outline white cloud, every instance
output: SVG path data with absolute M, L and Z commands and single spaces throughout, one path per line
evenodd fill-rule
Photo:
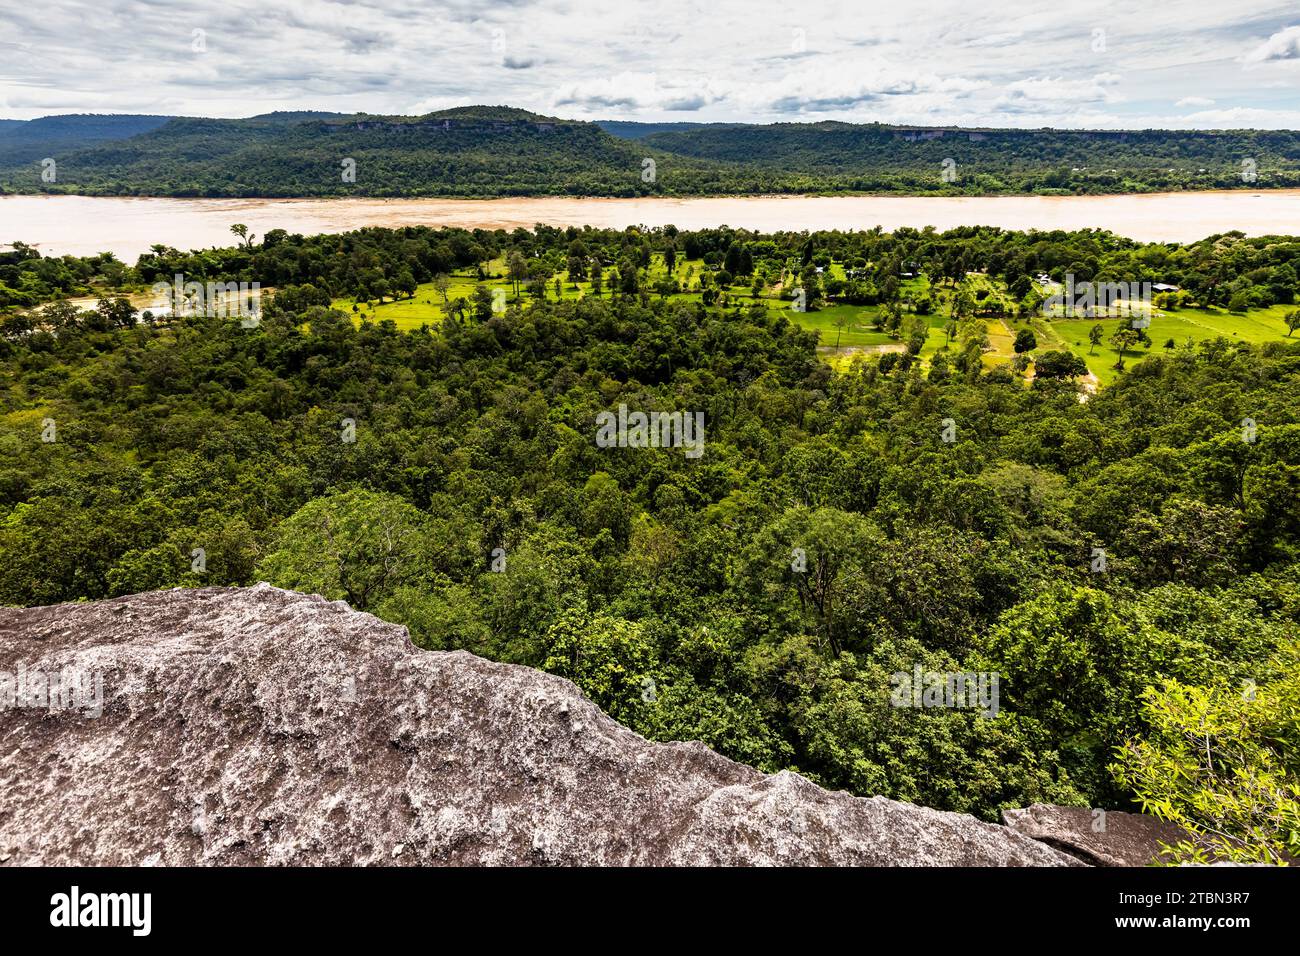
M 1113 73 L 1100 73 L 1088 78 L 1070 79 L 1059 77 L 1034 77 L 1009 84 L 997 102 L 998 107 L 1010 111 L 1048 112 L 1071 108 L 1083 104 L 1110 104 L 1119 102 L 1124 98 L 1116 88 L 1122 81 L 1122 77 Z
M 999 47 L 1015 45 L 1024 38 L 1024 34 L 1020 32 L 1003 33 L 973 36 L 966 44 L 973 47 Z
M 1240 124 L 1242 115 L 1276 127 L 1300 109 L 1300 93 L 1286 72 L 1298 58 L 1294 0 L 1165 0 L 1135 13 L 1133 0 L 1006 0 L 982 5 L 963 0 L 777 0 L 656 0 L 655 4 L 620 4 L 597 0 L 74 0 L 26 5 L 7 3 L 0 47 L 0 117 L 24 118 L 55 112 L 137 112 L 237 116 L 287 108 L 410 114 L 471 103 L 504 104 L 575 118 L 692 119 L 711 121 L 841 120 L 974 125 L 1183 126 L 1193 116 Z M 192 50 L 192 30 L 206 30 L 206 53 Z M 1104 49 L 1093 43 L 1098 29 L 1106 31 Z
M 788 73 L 776 80 L 746 88 L 741 98 L 753 110 L 769 110 L 779 114 L 798 113 L 822 113 L 855 109 L 860 106 L 875 106 L 890 98 L 919 98 L 927 94 L 956 98 L 982 88 L 986 84 L 956 76 L 943 77 L 923 70 L 902 68 L 883 61 L 860 58 L 856 61 L 843 61 L 831 68 L 808 66 Z
M 1300 59 L 1300 25 L 1288 27 L 1273 34 L 1264 42 L 1247 53 L 1243 58 L 1243 63 L 1256 64 L 1273 61 Z
M 1283 110 L 1269 110 L 1246 107 L 1236 107 L 1228 109 L 1206 110 L 1191 114 L 1185 118 L 1192 128 L 1203 128 L 1244 129 L 1249 128 L 1272 129 L 1300 129 L 1300 109 Z
M 563 85 L 554 92 L 550 102 L 556 107 L 574 107 L 603 116 L 610 115 L 611 110 L 643 111 L 649 109 L 668 111 L 696 111 L 723 98 L 714 87 L 715 80 L 709 76 L 677 77 L 661 83 L 656 73 L 637 73 L 625 71 L 610 77 L 600 77 Z

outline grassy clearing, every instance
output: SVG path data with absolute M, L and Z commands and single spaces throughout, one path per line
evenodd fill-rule
M 1125 358 L 1127 366 L 1152 354 L 1164 354 L 1168 341 L 1179 347 L 1221 337 L 1255 344 L 1286 339 L 1287 331 L 1283 316 L 1295 306 L 1274 306 L 1245 313 L 1231 313 L 1221 309 L 1189 308 L 1171 312 L 1156 312 L 1147 331 L 1152 344 L 1150 348 L 1139 345 L 1127 351 Z M 1118 351 L 1109 344 L 1109 339 L 1124 321 L 1113 317 L 1100 319 L 1058 319 L 1035 325 L 1036 330 L 1046 324 L 1067 347 L 1082 359 L 1104 385 L 1115 381 L 1121 373 L 1113 368 L 1118 359 Z M 1104 330 L 1102 341 L 1094 348 L 1088 340 L 1089 330 L 1100 323 Z M 1044 344 L 1040 335 L 1040 346 Z
M 852 348 L 875 347 L 889 344 L 893 341 L 889 335 L 874 329 L 875 309 L 868 307 L 840 305 L 825 307 L 813 312 L 799 313 L 791 311 L 788 304 L 783 304 L 781 310 L 788 313 L 790 319 L 802 327 L 819 333 L 821 347 L 830 350 Z
M 764 288 L 756 299 L 749 283 L 739 282 L 726 289 L 728 306 L 743 306 L 758 301 L 802 327 L 819 333 L 820 356 L 838 369 L 847 368 L 854 357 L 900 348 L 900 340 L 874 328 L 879 307 L 833 304 L 808 312 L 795 311 L 790 294 L 776 284 Z M 1037 315 L 1024 319 L 988 319 L 990 350 L 982 357 L 986 369 L 1011 361 L 1015 332 L 1027 322 L 1036 335 L 1039 351 L 1064 348 L 1081 357 L 1103 386 L 1114 381 L 1122 374 L 1113 369 L 1119 354 L 1108 341 L 1124 320 L 1118 318 L 1070 319 Z M 1164 351 L 1169 340 L 1179 347 L 1219 337 L 1256 344 L 1286 338 L 1285 314 L 1296 306 L 1279 305 L 1246 313 L 1232 313 L 1216 308 L 1190 308 L 1154 314 L 1148 332 L 1152 347 L 1137 346 L 1125 354 L 1127 365 Z M 376 303 L 340 298 L 333 305 L 361 320 L 392 320 L 402 331 L 440 325 L 446 316 L 443 297 L 431 283 L 419 285 L 414 297 Z M 503 261 L 495 260 L 486 266 L 488 277 L 480 280 L 471 272 L 453 274 L 447 299 L 470 298 L 477 284 L 504 291 L 507 301 L 516 301 Z M 675 301 L 701 302 L 700 275 L 706 268 L 701 260 L 679 259 L 672 274 L 685 290 L 668 297 Z M 925 366 L 946 343 L 947 304 L 944 300 L 927 320 L 931 331 L 919 357 Z M 591 281 L 572 283 L 562 271 L 546 280 L 547 299 L 559 299 L 576 299 L 594 294 Z M 951 290 L 933 289 L 923 277 L 907 279 L 901 284 L 904 294 L 929 291 L 944 299 Z M 650 288 L 667 275 L 662 257 L 656 256 L 646 271 L 644 282 Z M 1002 292 L 999 283 L 985 275 L 973 272 L 967 279 L 977 289 Z M 1104 327 L 1102 342 L 1093 348 L 1088 339 L 1090 329 L 1099 322 Z M 603 296 L 608 297 L 612 270 L 606 270 Z M 831 275 L 843 277 L 843 267 L 837 263 L 831 266 Z M 521 290 L 520 299 L 528 302 L 529 296 Z

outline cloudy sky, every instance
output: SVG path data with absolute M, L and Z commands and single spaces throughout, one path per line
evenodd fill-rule
M 822 3 L 815 0 L 333 0 L 0 0 L 0 117 L 20 119 L 67 111 L 245 116 L 280 108 L 413 114 L 473 103 L 514 105 L 561 117 L 705 121 L 858 121 L 1035 127 L 1300 127 L 1300 4 L 1295 0 L 1035 0 L 864 0 Z

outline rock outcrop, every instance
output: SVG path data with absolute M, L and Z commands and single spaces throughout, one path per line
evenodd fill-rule
M 1095 811 L 1085 808 L 1033 804 L 1029 808 L 1003 811 L 1003 823 L 1016 831 L 1061 850 L 1092 866 L 1146 866 L 1161 862 L 1161 844 L 1172 845 L 1188 838 L 1188 834 L 1178 826 L 1146 815 L 1117 811 Z
M 245 589 L 172 590 L 92 603 L 0 611 L 0 708 L 5 694 L 17 704 L 0 710 L 0 864 L 473 864 L 570 864 L 1078 865 L 1074 858 L 1012 829 L 895 801 L 829 792 L 790 772 L 767 776 L 693 743 L 650 743 L 601 713 L 568 681 L 529 668 L 492 663 L 464 652 L 425 652 L 412 645 L 403 629 L 326 599 L 261 586 Z M 52 706 L 40 700 L 41 680 L 63 676 Z M 94 704 L 95 679 L 102 679 L 102 704 Z

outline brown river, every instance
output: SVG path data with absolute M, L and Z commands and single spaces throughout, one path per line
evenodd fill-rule
M 541 198 L 482 200 L 406 199 L 190 199 L 59 196 L 0 196 L 0 245 L 21 239 L 49 255 L 112 252 L 128 263 L 157 243 L 185 249 L 233 245 L 230 224 L 244 223 L 259 236 L 276 227 L 304 234 L 345 231 L 366 226 L 440 225 L 488 228 L 531 227 L 537 223 L 620 228 L 633 225 L 697 228 L 727 225 L 758 230 L 851 229 L 975 225 L 992 225 L 1012 229 L 1057 229 L 1104 228 L 1138 240 L 1187 242 L 1234 229 L 1252 235 L 1300 233 L 1300 189 L 1069 197 L 1012 196 L 967 198 L 880 196 L 828 197 L 778 196 L 668 199 Z

